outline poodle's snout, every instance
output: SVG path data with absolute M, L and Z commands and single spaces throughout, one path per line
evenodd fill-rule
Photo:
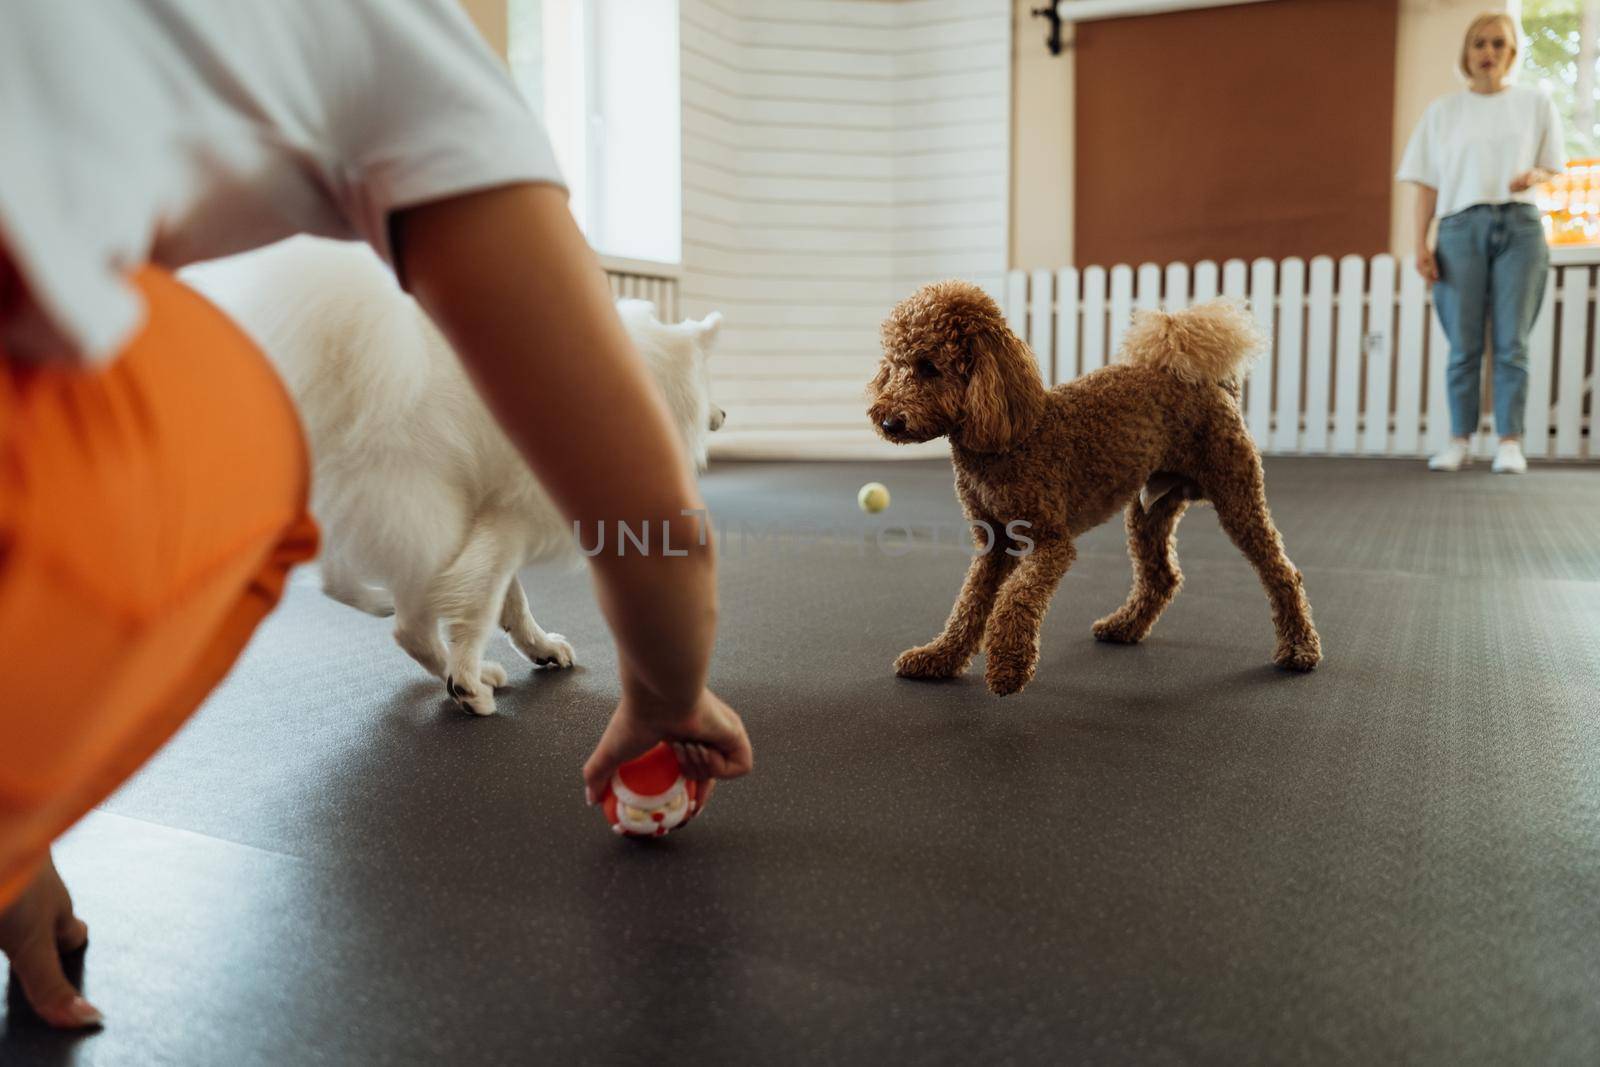
M 726 421 L 726 414 L 725 410 L 718 406 L 713 406 L 710 414 L 709 423 L 709 427 L 710 431 L 714 432 L 720 429 Z
M 894 413 L 881 420 L 880 426 L 884 433 L 893 436 L 903 435 L 907 429 L 907 421 L 904 413 Z

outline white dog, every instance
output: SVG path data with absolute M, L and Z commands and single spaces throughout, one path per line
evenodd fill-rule
M 313 511 L 323 529 L 322 580 L 326 595 L 373 615 L 396 615 L 395 640 L 425 668 L 445 681 L 451 697 L 475 714 L 494 713 L 494 690 L 508 680 L 504 666 L 481 657 L 496 622 L 519 651 L 539 666 L 569 667 L 575 653 L 563 636 L 540 629 L 515 572 L 529 563 L 576 556 L 574 535 L 477 395 L 443 336 L 366 246 L 297 237 L 254 253 L 185 270 L 182 277 L 232 315 L 278 365 L 301 412 L 314 460 Z M 720 326 L 720 313 L 674 326 L 662 325 L 647 301 L 622 300 L 616 305 L 628 331 L 664 393 L 687 451 L 704 468 L 707 433 L 720 427 L 725 414 L 710 402 L 706 354 Z

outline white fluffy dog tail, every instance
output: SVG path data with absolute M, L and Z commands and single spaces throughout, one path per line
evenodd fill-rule
M 1238 300 L 1219 299 L 1171 313 L 1148 310 L 1138 312 L 1125 338 L 1119 358 L 1127 364 L 1164 369 L 1191 383 L 1229 384 L 1243 379 L 1250 363 L 1267 344 L 1253 319 Z

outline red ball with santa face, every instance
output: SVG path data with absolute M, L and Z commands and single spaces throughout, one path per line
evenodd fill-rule
M 673 750 L 662 741 L 642 756 L 626 763 L 613 775 L 612 782 L 603 799 L 603 810 L 615 833 L 627 836 L 657 837 L 683 826 L 698 813 L 704 794 L 705 783 L 685 778 Z

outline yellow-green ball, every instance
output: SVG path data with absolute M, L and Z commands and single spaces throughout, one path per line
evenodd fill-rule
M 875 514 L 883 511 L 890 505 L 890 493 L 882 483 L 872 482 L 861 487 L 858 493 L 858 504 L 863 511 Z

